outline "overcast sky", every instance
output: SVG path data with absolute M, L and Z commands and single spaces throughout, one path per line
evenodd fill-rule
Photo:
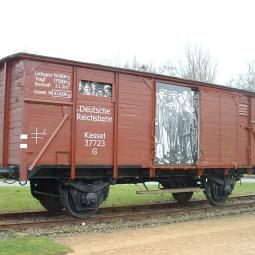
M 1 32 L 0 49 L 0 58 L 19 52 L 27 52 L 88 62 L 95 62 L 107 60 L 115 61 L 117 59 L 123 62 L 136 56 L 139 61 L 157 65 L 165 61 L 176 61 L 182 55 L 187 44 L 200 44 L 204 50 L 209 50 L 214 59 L 218 64 L 218 83 L 223 84 L 245 70 L 247 61 L 255 60 L 255 0 L 249 0 L 157 0 L 153 1 L 133 0 L 85 0 L 81 1 L 75 0 L 63 1 L 53 0 L 36 1 L 28 0 L 5 0 L 1 2 L 0 16 Z

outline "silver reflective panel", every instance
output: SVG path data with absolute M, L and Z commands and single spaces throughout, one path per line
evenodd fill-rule
M 197 162 L 198 158 L 199 121 L 199 92 L 191 88 L 161 83 L 157 83 L 156 100 L 156 135 L 155 139 L 156 145 L 156 156 L 155 163 L 159 165 L 193 164 Z

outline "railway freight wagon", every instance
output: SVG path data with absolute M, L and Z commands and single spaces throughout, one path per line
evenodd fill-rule
M 54 211 L 65 209 L 74 216 L 84 218 L 94 214 L 100 205 L 107 198 L 110 184 L 123 183 L 142 183 L 150 181 L 158 181 L 162 189 L 174 189 L 173 197 L 180 202 L 188 201 L 195 190 L 203 190 L 209 201 L 214 205 L 222 205 L 233 189 L 236 181 L 245 173 L 252 173 L 255 163 L 255 135 L 254 131 L 255 119 L 255 94 L 246 91 L 159 75 L 115 68 L 60 59 L 20 53 L 0 60 L 0 172 L 1 176 L 22 181 L 30 180 L 31 192 L 47 210 Z

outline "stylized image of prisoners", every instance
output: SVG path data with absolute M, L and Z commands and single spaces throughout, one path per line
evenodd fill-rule
M 79 86 L 79 93 L 82 95 L 100 96 L 107 97 L 111 97 L 112 95 L 112 88 L 111 84 L 100 83 L 96 82 L 86 81 L 80 81 Z
M 199 130 L 198 123 L 198 113 L 199 109 L 198 104 L 198 92 L 190 88 L 161 83 L 157 83 L 156 128 L 156 164 L 166 165 L 167 164 L 194 164 L 198 158 L 198 134 Z

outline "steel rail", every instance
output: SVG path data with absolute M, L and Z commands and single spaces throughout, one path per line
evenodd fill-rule
M 142 220 L 154 218 L 165 217 L 170 216 L 189 215 L 197 213 L 206 212 L 224 211 L 225 210 L 245 208 L 255 208 L 255 202 L 240 204 L 236 204 L 228 205 L 221 207 L 216 207 L 212 206 L 192 208 L 176 209 L 168 209 L 152 211 L 142 212 L 132 212 L 123 214 L 118 214 L 116 213 L 112 215 L 99 215 L 91 218 L 85 219 L 75 219 L 73 218 L 61 220 L 34 221 L 21 222 L 15 223 L 10 223 L 0 224 L 0 231 L 10 229 L 19 230 L 31 228 L 43 228 L 60 226 L 77 225 L 83 225 L 95 223 L 107 223 L 119 221 L 123 221 Z
M 73 225 L 80 225 L 96 223 L 106 223 L 120 221 L 126 221 L 146 219 L 162 217 L 184 215 L 188 215 L 200 212 L 212 212 L 225 210 L 230 209 L 251 208 L 255 208 L 255 200 L 252 200 L 248 202 L 235 204 L 228 204 L 224 206 L 220 207 L 212 206 L 205 202 L 207 200 L 201 200 L 197 201 L 191 201 L 192 207 L 189 202 L 185 207 L 172 207 L 173 203 L 141 205 L 128 206 L 111 208 L 102 208 L 100 213 L 95 216 L 91 218 L 85 219 L 76 219 L 71 217 L 63 219 L 48 219 L 41 221 L 30 221 L 14 222 L 4 223 L 0 224 L 0 230 L 14 229 L 18 230 L 30 228 L 44 228 L 56 226 Z M 255 198 L 255 195 L 242 195 L 244 196 L 232 197 L 231 200 L 242 200 L 248 199 Z M 207 204 L 207 206 L 199 207 L 195 207 L 198 205 L 203 205 Z M 45 216 L 50 214 L 46 212 Z M 128 213 L 126 209 L 130 210 Z M 36 213 L 34 212 L 28 212 L 31 213 Z M 123 207 L 125 209 L 123 212 Z
M 175 208 L 179 208 L 179 207 L 183 208 L 183 206 L 187 207 L 200 205 L 203 204 L 209 204 L 208 200 L 191 200 L 185 204 L 181 204 L 175 201 L 159 203 L 154 203 L 136 204 L 120 206 L 108 207 L 103 207 L 98 209 L 97 214 L 98 215 L 109 213 L 120 212 L 131 212 L 129 211 L 135 212 L 153 209 Z M 55 213 L 54 212 L 42 211 L 32 211 L 16 212 L 12 212 L 0 213 L 0 220 L 7 219 L 11 219 L 15 218 L 15 219 L 31 217 L 50 217 L 54 216 L 65 215 L 66 213 L 64 210 L 63 211 Z M 235 200 L 239 200 L 254 199 L 255 201 L 255 194 L 253 193 L 251 194 L 246 194 L 235 196 L 233 196 L 233 195 L 228 198 L 227 203 L 232 201 Z

